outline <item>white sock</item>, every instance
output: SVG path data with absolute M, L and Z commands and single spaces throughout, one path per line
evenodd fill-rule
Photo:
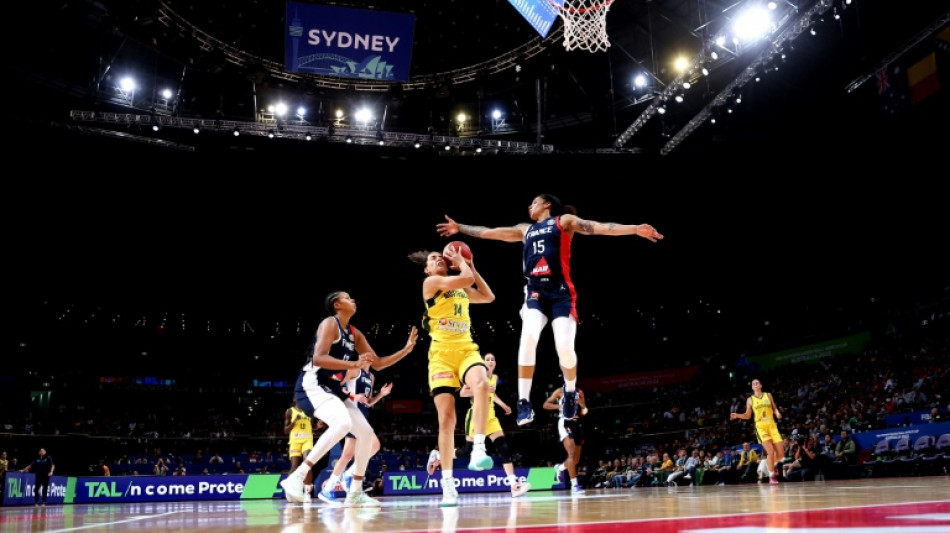
M 576 377 L 575 379 L 569 380 L 565 379 L 565 388 L 567 392 L 571 392 L 575 390 L 576 386 Z
M 507 478 L 510 486 L 513 490 L 517 483 L 518 483 L 517 478 L 515 475 L 508 475 Z
M 293 475 L 299 477 L 300 479 L 304 479 L 310 467 L 303 463 L 293 472 Z
M 340 477 L 334 474 L 330 474 L 332 475 L 327 479 L 325 487 L 329 490 L 332 491 L 336 485 L 336 484 L 340 482 Z
M 485 450 L 485 440 L 486 436 L 483 434 L 475 434 L 474 437 L 474 446 L 473 444 L 474 449 L 478 449 Z
M 349 466 L 344 472 L 344 476 L 348 476 L 351 477 L 355 475 L 355 462 Z
M 570 482 L 572 487 L 576 487 L 578 485 L 578 481 L 577 478 L 571 478 Z
M 362 491 L 362 480 L 356 480 L 354 477 L 351 481 L 350 486 L 347 490 L 348 494 L 361 493 Z
M 452 470 L 442 470 L 442 485 L 443 491 L 452 490 L 447 487 L 454 489 L 454 482 L 452 474 Z
M 555 467 L 559 473 L 565 470 L 566 468 L 564 464 L 563 463 L 559 463 L 555 465 Z
M 518 391 L 519 399 L 525 399 L 530 401 L 530 394 L 532 386 L 533 378 L 522 378 L 518 377 Z

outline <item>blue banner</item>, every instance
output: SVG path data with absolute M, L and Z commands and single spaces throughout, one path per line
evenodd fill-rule
M 283 498 L 283 489 L 278 485 L 284 474 L 267 474 L 233 475 L 77 477 L 52 476 L 47 503 L 115 503 L 140 502 L 257 499 Z M 6 505 L 33 504 L 34 473 L 8 472 L 2 501 Z
M 896 427 L 921 424 L 929 424 L 931 421 L 931 411 L 929 410 L 921 410 L 910 412 L 893 413 L 886 415 L 885 420 L 886 427 Z
M 288 1 L 286 5 L 285 71 L 354 78 L 400 82 L 409 81 L 414 33 L 415 15 L 407 14 L 310 4 Z
M 906 436 L 910 438 L 912 446 L 917 438 L 924 435 L 929 435 L 933 436 L 935 440 L 943 433 L 950 433 L 950 422 L 935 423 L 915 425 L 906 427 L 875 430 L 864 432 L 852 433 L 850 438 L 854 439 L 859 449 L 868 449 L 873 450 L 878 442 L 885 439 L 891 440 L 895 442 L 899 439 Z M 835 441 L 841 440 L 839 436 Z
M 35 473 L 22 473 L 14 471 L 7 471 L 5 475 L 2 505 L 32 505 L 34 500 Z M 66 498 L 69 479 L 65 476 L 55 476 L 50 476 L 46 504 L 63 504 Z
M 564 0 L 507 0 L 528 22 L 540 35 L 542 38 L 546 38 L 550 30 L 558 16 L 558 11 L 554 4 L 558 6 L 563 5 Z
M 442 490 L 440 485 L 441 475 L 440 471 L 431 477 L 424 471 L 404 471 L 406 472 L 385 473 L 383 479 L 383 494 L 388 495 L 441 494 Z M 504 470 L 495 470 L 475 471 L 456 468 L 453 472 L 458 493 L 490 492 L 509 491 L 510 485 Z M 515 468 L 515 475 L 520 482 L 528 481 L 532 486 L 531 490 L 549 490 L 566 488 L 565 482 L 556 482 L 554 467 L 540 467 L 536 468 Z

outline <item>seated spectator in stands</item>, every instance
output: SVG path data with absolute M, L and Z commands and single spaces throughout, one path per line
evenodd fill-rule
M 718 476 L 716 484 L 722 486 L 732 482 L 738 478 L 737 471 L 738 459 L 738 455 L 734 453 L 730 447 L 724 447 L 722 450 L 722 458 L 721 463 L 718 469 Z
M 742 449 L 739 453 L 739 461 L 737 466 L 738 482 L 743 483 L 752 482 L 756 480 L 758 472 L 759 457 L 757 453 L 751 446 L 751 442 L 746 442 L 742 444 Z
M 836 449 L 836 443 L 834 439 L 830 433 L 824 435 L 823 440 L 821 444 L 822 450 L 822 454 L 825 458 L 826 462 L 834 461 L 835 457 Z
M 153 467 L 152 471 L 152 475 L 163 476 L 168 475 L 169 470 L 163 458 L 159 457 L 156 462 L 156 463 Z
M 179 476 L 183 476 L 187 474 L 183 459 L 179 458 L 175 469 L 172 475 Z
M 602 485 L 604 487 L 610 487 L 614 486 L 614 478 L 619 475 L 623 477 L 623 472 L 624 466 L 619 459 L 614 459 L 610 467 L 606 476 L 605 480 Z
M 674 468 L 669 474 L 666 479 L 666 486 L 670 486 L 674 487 L 678 485 L 680 481 L 686 474 L 686 465 L 688 458 L 686 450 L 682 448 L 677 451 L 677 457 L 674 463 Z
M 233 473 L 241 474 L 245 474 L 246 473 L 243 466 L 241 461 L 236 461 L 236 462 L 234 466 Z
M 224 460 L 220 455 L 219 453 L 215 453 L 209 460 L 209 463 L 214 464 L 224 464 Z
M 851 477 L 848 471 L 850 466 L 857 464 L 858 458 L 858 450 L 855 441 L 851 439 L 849 431 L 841 430 L 841 437 L 836 445 L 834 458 L 829 465 L 828 477 L 835 479 L 841 479 Z
M 209 469 L 206 467 L 202 470 L 201 474 L 204 475 L 210 475 Z
M 723 455 L 721 450 L 715 453 L 715 455 L 707 456 L 703 465 L 703 474 L 699 480 L 698 485 L 714 483 L 714 484 L 718 484 L 719 471 L 723 464 Z
M 606 479 L 609 469 L 610 464 L 603 460 L 598 460 L 598 467 L 590 477 L 590 487 L 602 487 Z
M 649 456 L 640 463 L 639 469 L 636 475 L 636 479 L 633 486 L 638 487 L 652 487 L 655 481 L 654 471 L 656 456 L 654 455 Z
M 809 437 L 801 446 L 801 455 L 799 461 L 801 468 L 796 471 L 791 472 L 788 481 L 795 481 L 800 478 L 803 481 L 807 479 L 813 479 L 818 471 L 823 471 L 826 462 L 824 457 L 821 452 L 821 446 L 815 437 Z

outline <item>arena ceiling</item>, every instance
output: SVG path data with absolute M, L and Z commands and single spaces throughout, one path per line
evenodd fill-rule
M 556 22 L 547 38 L 542 38 L 507 0 L 338 1 L 322 4 L 413 14 L 416 18 L 410 82 L 386 84 L 282 71 L 285 3 L 264 1 L 114 0 L 67 0 L 56 3 L 31 2 L 13 8 L 18 19 L 43 28 L 34 42 L 20 48 L 8 67 L 21 87 L 42 89 L 39 101 L 50 107 L 51 119 L 68 121 L 68 109 L 113 109 L 110 94 L 119 76 L 129 72 L 178 89 L 169 112 L 177 116 L 254 121 L 268 101 L 283 100 L 308 107 L 312 124 L 327 124 L 335 107 L 367 104 L 382 110 L 386 132 L 456 134 L 459 130 L 454 116 L 461 111 L 474 118 L 463 134 L 549 144 L 561 150 L 639 150 L 655 153 L 671 148 L 710 150 L 735 145 L 777 144 L 836 136 L 841 123 L 856 123 L 855 130 L 867 131 L 864 116 L 876 117 L 877 96 L 870 73 L 924 32 L 932 35 L 946 21 L 947 8 L 936 0 L 915 2 L 913 8 L 868 0 L 778 1 L 775 33 L 757 43 L 717 46 L 714 38 L 730 33 L 740 13 L 758 0 L 613 0 L 606 15 L 610 47 L 604 52 L 564 51 L 562 22 Z M 740 93 L 746 105 L 715 127 L 705 127 L 707 119 L 724 111 Z M 154 110 L 154 100 L 143 96 L 136 104 L 117 107 L 120 112 L 147 113 Z M 492 129 L 487 113 L 498 106 L 506 111 L 505 128 Z M 677 73 L 672 64 L 678 55 L 691 61 L 691 73 Z M 633 79 L 641 72 L 651 81 L 646 88 L 636 88 Z M 822 133 L 828 115 L 840 117 L 830 133 Z M 857 80 L 863 80 L 857 92 L 846 89 Z M 711 68 L 708 76 L 697 74 L 702 65 Z M 750 68 L 764 75 L 753 83 Z

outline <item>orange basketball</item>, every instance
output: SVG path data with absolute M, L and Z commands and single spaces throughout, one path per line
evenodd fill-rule
M 465 242 L 461 241 L 452 241 L 446 245 L 443 251 L 443 257 L 446 251 L 453 249 L 457 252 L 461 254 L 463 258 L 467 260 L 471 260 L 473 256 L 470 248 Z

